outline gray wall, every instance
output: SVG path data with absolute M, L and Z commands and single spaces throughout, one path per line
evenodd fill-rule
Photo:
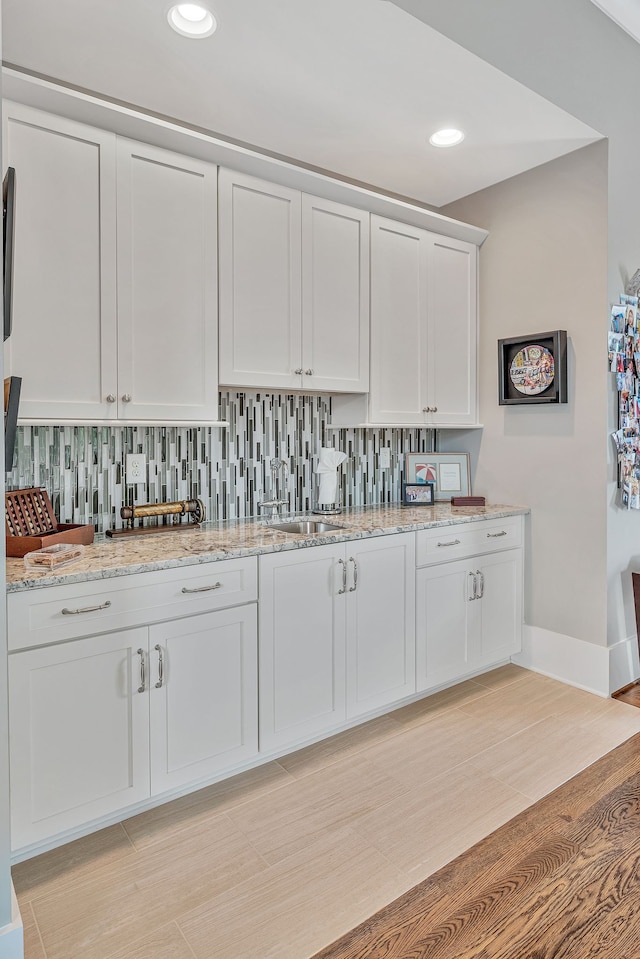
M 608 297 L 612 303 L 630 275 L 640 266 L 640 192 L 638 188 L 638 158 L 640 154 L 640 125 L 637 120 L 640 83 L 640 46 L 588 0 L 446 0 L 391 0 L 396 4 L 607 136 L 609 140 Z M 607 454 L 607 519 L 608 639 L 609 645 L 636 633 L 629 569 L 640 568 L 640 511 L 624 512 L 617 505 L 614 460 L 609 446 Z M 609 391 L 609 431 L 614 428 L 613 392 L 604 364 L 600 375 L 607 379 Z M 580 602 L 587 591 L 597 587 L 594 573 L 581 589 Z M 602 436 L 593 439 L 601 447 Z
M 447 206 L 442 212 L 485 227 L 491 232 L 480 254 L 480 312 L 479 397 L 483 431 L 468 432 L 461 441 L 476 453 L 474 490 L 493 502 L 526 503 L 532 508 L 528 537 L 525 618 L 528 624 L 606 645 L 606 376 L 601 375 L 605 364 L 606 308 L 607 142 L 595 144 Z M 498 406 L 497 339 L 556 329 L 568 330 L 569 401 L 565 406 Z

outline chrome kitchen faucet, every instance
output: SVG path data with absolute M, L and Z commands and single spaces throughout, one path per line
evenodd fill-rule
M 279 508 L 283 506 L 289 507 L 289 495 L 286 489 L 289 477 L 289 467 L 287 461 L 280 459 L 272 459 L 270 464 L 271 476 L 271 485 L 272 499 L 259 502 L 258 506 L 263 509 L 271 509 L 270 519 L 273 520 L 279 517 Z M 285 494 L 283 494 L 283 486 L 285 489 Z M 286 498 L 282 497 L 286 494 Z

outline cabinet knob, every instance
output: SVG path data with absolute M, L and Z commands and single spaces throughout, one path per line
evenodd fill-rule
M 430 408 L 428 407 L 423 407 L 422 411 L 423 413 L 427 413 L 430 412 Z
M 303 375 L 304 372 L 302 368 L 298 368 L 293 371 L 295 375 Z
M 431 412 L 435 412 L 434 413 L 438 411 L 437 405 L 436 407 L 431 408 Z
M 306 369 L 308 370 L 304 371 L 306 376 L 307 375 L 309 376 L 313 375 L 313 369 Z
M 106 397 L 106 402 L 111 404 L 116 402 L 116 396 L 110 393 Z
M 124 403 L 129 403 L 131 400 L 131 395 L 127 393 L 124 393 L 121 398 Z

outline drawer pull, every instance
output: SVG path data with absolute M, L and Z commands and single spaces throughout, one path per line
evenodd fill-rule
M 138 688 L 138 693 L 141 693 L 145 692 L 146 686 L 146 672 L 144 652 L 142 648 L 137 649 L 137 653 L 140 657 L 140 685 Z
M 354 557 L 350 557 L 348 561 L 353 563 L 353 585 L 349 589 L 350 592 L 356 591 L 358 584 L 358 566 L 356 561 Z
M 478 599 L 477 590 L 477 580 L 476 576 L 473 572 L 469 572 L 468 576 L 471 577 L 472 582 L 471 584 L 472 588 L 471 595 L 467 596 L 468 601 L 473 601 Z
M 215 584 L 207 586 L 196 588 L 192 588 L 182 587 L 182 594 L 188 594 L 204 592 L 222 588 L 223 584 L 220 582 L 216 582 Z
M 484 595 L 484 587 L 485 583 L 484 574 L 480 570 L 476 570 L 476 575 L 480 582 L 480 590 L 476 598 L 482 599 Z
M 462 542 L 458 539 L 454 539 L 456 540 L 445 542 L 437 542 L 437 547 L 445 547 L 458 545 Z
M 158 653 L 158 680 L 155 685 L 155 688 L 162 688 L 163 684 L 164 674 L 164 660 L 162 647 L 158 644 L 155 644 L 155 649 Z
M 339 559 L 338 562 L 342 567 L 342 588 L 338 590 L 338 594 L 343 594 L 346 592 L 347 584 L 347 564 L 343 559 Z
M 496 533 L 488 533 L 486 534 L 487 538 L 497 538 L 502 537 L 507 535 L 507 531 L 503 531 Z
M 74 609 L 64 608 L 61 611 L 63 615 L 74 615 L 102 610 L 111 607 L 111 601 L 106 601 L 100 605 Z

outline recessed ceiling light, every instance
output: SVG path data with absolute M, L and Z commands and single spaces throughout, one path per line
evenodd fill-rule
M 430 144 L 437 147 L 450 147 L 460 144 L 464 139 L 464 133 L 458 129 L 452 128 L 446 128 L 438 131 L 431 135 L 429 139 Z
M 217 23 L 213 15 L 206 7 L 199 3 L 181 3 L 171 7 L 168 13 L 168 21 L 172 28 L 181 35 L 193 38 L 204 38 L 213 34 L 217 27 Z

